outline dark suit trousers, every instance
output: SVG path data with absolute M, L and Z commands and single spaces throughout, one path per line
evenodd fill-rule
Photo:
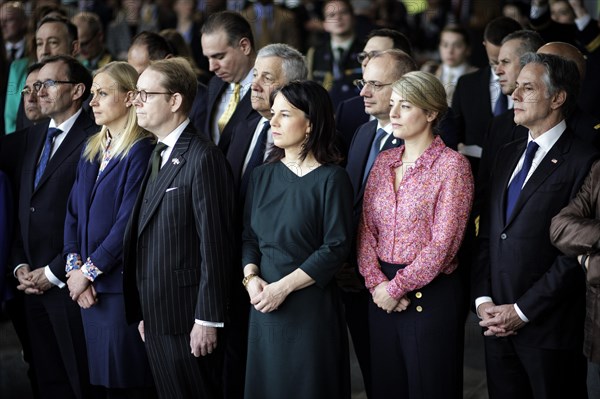
M 196 358 L 191 352 L 189 334 L 167 335 L 156 335 L 146 331 L 145 336 L 146 347 L 159 398 L 164 399 L 188 399 L 192 398 L 215 399 L 223 397 L 222 378 L 224 352 L 222 338 L 222 331 L 219 332 L 217 349 L 212 354 Z
M 77 303 L 71 300 L 68 289 L 64 288 L 53 287 L 42 295 L 26 295 L 25 302 L 27 325 L 31 343 L 33 363 L 39 387 L 40 397 L 49 399 L 86 398 L 90 397 L 86 346 L 81 317 L 81 311 Z
M 369 309 L 369 302 L 372 302 L 370 292 L 365 289 L 359 292 L 345 292 L 340 290 L 342 299 L 344 306 L 347 325 L 351 335 L 353 345 L 362 374 L 367 397 L 370 397 L 371 383 L 371 369 L 369 329 L 368 319 Z
M 444 398 L 462 398 L 464 324 L 462 315 L 461 284 L 457 272 L 449 275 L 442 274 L 420 290 L 408 294 L 411 303 L 405 311 L 388 313 L 377 307 L 371 300 L 369 311 L 369 319 L 371 342 L 372 397 L 376 399 L 398 398 L 417 399 Z M 382 265 L 382 270 L 390 280 L 400 267 L 396 266 L 392 269 Z
M 586 361 L 581 350 L 554 350 L 537 348 L 520 345 L 510 338 L 484 337 L 488 390 L 490 399 L 527 399 L 531 398 L 540 399 L 570 399 L 587 398 L 586 385 Z

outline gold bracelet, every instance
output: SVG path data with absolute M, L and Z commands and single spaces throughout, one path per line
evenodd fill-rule
M 257 274 L 253 273 L 251 273 L 243 278 L 242 283 L 245 288 L 247 285 L 253 278 L 258 276 Z

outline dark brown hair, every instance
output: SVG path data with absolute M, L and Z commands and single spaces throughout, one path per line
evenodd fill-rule
M 309 121 L 311 128 L 311 132 L 303 146 L 299 157 L 304 160 L 310 151 L 320 164 L 339 163 L 342 158 L 336 146 L 336 131 L 333 106 L 328 93 L 321 85 L 315 82 L 306 80 L 304 81 L 293 81 L 283 86 L 271 94 L 271 106 L 276 95 L 280 94 L 294 107 L 303 112 Z M 274 146 L 267 162 L 273 162 L 281 160 L 285 154 L 283 149 Z

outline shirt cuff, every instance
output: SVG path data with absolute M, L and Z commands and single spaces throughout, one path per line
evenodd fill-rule
M 65 283 L 64 283 L 53 274 L 48 265 L 44 269 L 44 273 L 46 277 L 53 285 L 57 286 L 62 289 L 64 286 L 65 288 Z
M 208 327 L 223 328 L 224 326 L 224 322 L 215 322 L 205 321 L 197 319 L 195 319 L 195 323 L 202 326 Z
M 17 271 L 22 267 L 29 266 L 28 264 L 22 263 L 20 264 L 19 264 L 14 268 L 13 272 L 13 276 L 16 278 L 18 278 L 16 274 Z
M 102 271 L 94 265 L 90 258 L 88 257 L 86 263 L 81 266 L 81 270 L 82 274 L 92 282 L 94 282 L 97 277 L 101 274 L 102 274 Z
M 516 303 L 514 305 L 515 310 L 520 318 L 520 319 L 526 323 L 530 322 L 529 321 L 529 320 L 525 315 L 520 309 Z
M 402 290 L 398 285 L 395 280 L 396 279 L 391 279 L 388 284 L 386 288 L 387 293 L 393 298 L 393 299 L 398 300 L 402 298 L 404 294 Z
M 81 265 L 81 257 L 79 254 L 75 253 L 69 253 L 67 256 L 66 261 L 65 272 L 69 272 L 73 270 L 79 269 Z
M 481 304 L 488 302 L 493 302 L 492 298 L 488 296 L 482 296 L 475 299 L 475 308 L 477 316 L 481 319 L 482 317 L 479 315 L 478 308 Z
M 583 17 L 575 19 L 575 24 L 576 24 L 579 31 L 583 31 L 591 21 L 592 19 L 590 15 L 588 14 L 587 14 L 583 16 Z

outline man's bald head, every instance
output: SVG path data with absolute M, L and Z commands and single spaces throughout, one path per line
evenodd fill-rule
M 559 56 L 563 58 L 574 62 L 577 66 L 580 76 L 580 80 L 583 81 L 585 75 L 586 69 L 586 61 L 584 55 L 574 46 L 568 43 L 562 42 L 551 42 L 542 46 L 538 49 L 537 53 L 542 54 L 549 54 Z

